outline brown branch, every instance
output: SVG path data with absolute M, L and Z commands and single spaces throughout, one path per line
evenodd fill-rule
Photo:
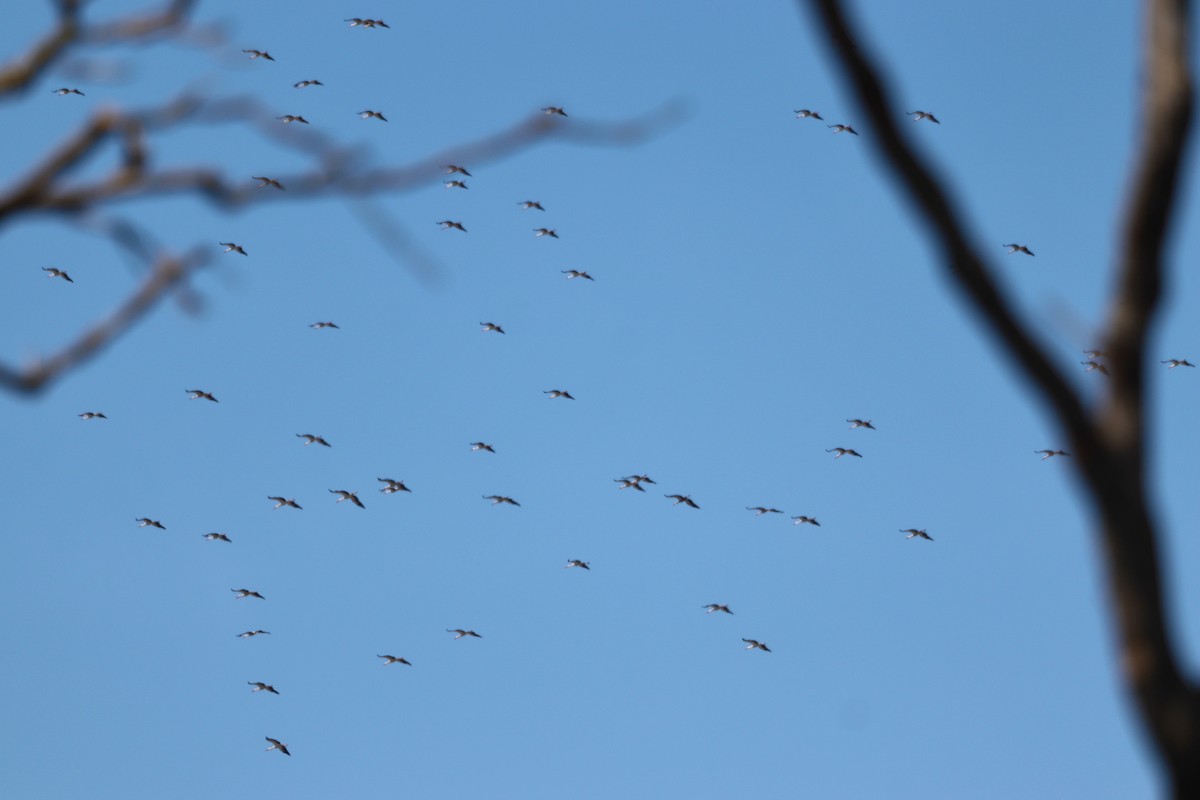
M 1153 320 L 1160 288 L 1162 245 L 1173 211 L 1191 110 L 1191 89 L 1186 48 L 1190 31 L 1185 0 L 1147 0 L 1145 138 L 1127 214 L 1122 252 L 1120 293 L 1114 298 L 1108 340 L 1113 390 L 1097 424 L 1090 420 L 1076 393 L 1014 314 L 970 240 L 967 227 L 947 191 L 898 130 L 888 90 L 836 0 L 808 0 L 843 71 L 874 127 L 874 143 L 903 191 L 913 199 L 950 267 L 951 276 L 1056 416 L 1075 450 L 1075 461 L 1100 519 L 1111 597 L 1116 617 L 1125 679 L 1146 728 L 1168 770 L 1176 797 L 1200 797 L 1200 692 L 1184 678 L 1171 642 L 1155 531 L 1145 491 L 1143 362 L 1146 332 Z
M 1110 444 L 1126 451 L 1142 465 L 1145 347 L 1148 330 L 1153 321 L 1161 291 L 1162 277 L 1162 249 L 1175 207 L 1179 179 L 1184 173 L 1185 144 L 1193 109 L 1193 90 L 1188 61 L 1188 4 L 1182 0 L 1152 0 L 1146 4 L 1143 75 L 1147 76 L 1138 119 L 1143 122 L 1141 147 L 1126 204 L 1118 270 L 1120 287 L 1109 313 L 1109 341 L 1104 344 L 1113 378 L 1113 392 L 1104 416 Z
M 232 98 L 208 103 L 193 97 L 185 97 L 152 111 L 127 114 L 109 110 L 99 112 L 0 200 L 0 225 L 22 214 L 41 212 L 88 214 L 85 220 L 138 259 L 152 264 L 151 274 L 140 288 L 114 313 L 57 354 L 21 371 L 0 363 L 0 387 L 34 394 L 103 349 L 144 315 L 171 290 L 183 288 L 181 281 L 204 260 L 199 254 L 177 259 L 158 256 L 148 237 L 126 221 L 92 218 L 90 213 L 123 200 L 176 195 L 196 195 L 220 207 L 237 209 L 253 203 L 340 195 L 364 201 L 384 192 L 414 189 L 443 173 L 447 163 L 488 164 L 551 137 L 592 145 L 630 145 L 658 133 L 682 117 L 673 105 L 647 115 L 618 123 L 560 122 L 537 113 L 498 133 L 447 150 L 405 167 L 374 167 L 319 132 L 288 131 L 257 103 L 245 98 Z M 235 181 L 208 167 L 148 171 L 147 137 L 153 132 L 191 123 L 249 123 L 267 137 L 310 155 L 319 163 L 311 170 L 294 176 L 283 176 L 286 191 L 263 191 L 243 178 Z M 410 241 L 404 228 L 377 208 L 359 203 L 360 218 L 393 256 L 415 262 L 418 278 L 430 283 L 437 275 L 437 263 Z M 66 189 L 60 186 L 67 176 L 115 138 L 120 151 L 119 164 L 102 179 Z
M 655 135 L 682 119 L 680 108 L 672 104 L 637 118 L 611 123 L 578 121 L 562 122 L 538 112 L 504 130 L 403 166 L 369 166 L 356 152 L 315 131 L 294 131 L 275 120 L 261 105 L 247 98 L 230 98 L 209 102 L 186 96 L 160 109 L 126 115 L 103 110 L 0 201 L 0 225 L 21 214 L 42 212 L 75 213 L 99 204 L 166 196 L 199 195 L 217 207 L 235 209 L 257 203 L 293 201 L 328 195 L 359 197 L 420 188 L 443 173 L 446 163 L 488 164 L 543 140 L 555 138 L 593 146 L 629 146 Z M 317 159 L 317 166 L 299 174 L 279 176 L 287 191 L 262 192 L 244 177 L 230 178 L 212 167 L 183 167 L 147 172 L 143 137 L 148 133 L 183 124 L 250 124 L 261 134 Z M 126 157 L 111 173 L 96 182 L 60 188 L 64 175 L 94 154 L 114 135 L 123 137 Z
M 832 48 L 873 126 L 872 140 L 903 191 L 913 200 L 947 263 L 954 286 L 965 294 L 969 302 L 980 312 L 1009 355 L 1040 390 L 1054 410 L 1082 464 L 1090 464 L 1099 457 L 1097 434 L 1077 393 L 1051 361 L 1044 348 L 1018 319 L 1010 301 L 1005 297 L 984 257 L 979 253 L 956 201 L 898 128 L 888 89 L 844 16 L 838 0 L 808 0 L 826 30 Z
M 10 94 L 27 90 L 76 39 L 79 33 L 78 10 L 78 0 L 65 0 L 59 4 L 59 17 L 55 29 L 48 34 L 26 54 L 0 68 L 0 97 Z
M 138 12 L 113 22 L 92 26 L 80 23 L 80 0 L 57 0 L 58 20 L 55 28 L 27 53 L 0 68 L 0 98 L 26 91 L 74 44 L 106 45 L 136 43 L 164 33 L 170 34 L 183 27 L 195 0 L 172 0 L 159 12 Z
M 159 12 L 142 12 L 108 23 L 92 26 L 86 29 L 81 37 L 81 42 L 88 44 L 99 45 L 123 44 L 150 39 L 160 34 L 169 35 L 186 23 L 188 15 L 195 4 L 195 0 L 171 0 Z
M 34 394 L 46 388 L 51 382 L 94 357 L 106 347 L 111 344 L 158 304 L 161 298 L 180 285 L 189 274 L 204 263 L 204 259 L 197 255 L 183 257 L 163 256 L 158 259 L 142 284 L 114 313 L 94 325 L 73 342 L 55 354 L 20 370 L 0 363 L 0 386 L 22 393 Z

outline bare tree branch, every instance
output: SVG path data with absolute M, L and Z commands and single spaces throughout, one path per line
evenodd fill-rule
M 73 1 L 59 3 L 59 17 L 56 27 L 26 54 L 0 68 L 0 98 L 13 93 L 27 90 L 49 67 L 77 37 L 79 28 L 78 15 L 78 3 Z
M 372 166 L 349 147 L 339 146 L 321 133 L 307 130 L 295 132 L 277 122 L 265 108 L 249 98 L 231 98 L 209 102 L 187 96 L 160 109 L 125 115 L 103 110 L 4 197 L 0 197 L 0 226 L 13 215 L 41 212 L 76 212 L 96 204 L 162 196 L 199 194 L 215 206 L 234 209 L 251 204 L 309 199 L 317 195 L 362 196 L 420 188 L 442 173 L 446 163 L 488 164 L 548 138 L 595 146 L 629 146 L 657 134 L 683 118 L 678 105 L 667 105 L 647 115 L 615 123 L 573 121 L 566 123 L 538 112 L 499 132 L 403 166 Z M 275 141 L 309 154 L 319 162 L 314 168 L 299 174 L 280 176 L 287 192 L 262 192 L 244 177 L 231 178 L 212 167 L 179 167 L 146 172 L 144 131 L 155 131 L 186 123 L 197 124 L 233 123 L 250 125 Z M 126 157 L 115 171 L 97 182 L 63 188 L 58 185 L 61 177 L 95 153 L 114 135 L 123 136 Z
M 1083 462 L 1096 451 L 1096 437 L 1079 396 L 1052 363 L 1044 348 L 1018 319 L 1010 301 L 1004 295 L 984 257 L 980 255 L 957 204 L 929 166 L 921 158 L 898 128 L 890 94 L 847 22 L 838 2 L 809 0 L 822 21 L 843 68 L 873 126 L 873 140 L 902 187 L 919 208 L 948 266 L 954 284 L 985 317 L 994 333 L 1030 379 L 1040 386 L 1060 418 Z
M 1153 0 L 1146 5 L 1143 73 L 1146 77 L 1141 114 L 1143 139 L 1126 205 L 1118 269 L 1120 286 L 1109 313 L 1109 340 L 1105 345 L 1114 379 L 1111 401 L 1104 416 L 1104 426 L 1114 447 L 1137 450 L 1128 453 L 1141 471 L 1145 350 L 1147 332 L 1154 319 L 1162 283 L 1162 249 L 1175 207 L 1177 185 L 1184 169 L 1185 145 L 1193 108 L 1193 87 L 1188 65 L 1189 5 L 1181 0 Z
M 486 164 L 552 138 L 592 146 L 629 146 L 654 135 L 682 119 L 681 108 L 670 105 L 646 115 L 616 123 L 568 121 L 536 112 L 503 130 L 406 165 L 377 165 L 359 151 L 310 126 L 281 125 L 274 113 L 253 98 L 236 96 L 211 99 L 191 93 L 139 112 L 102 108 L 57 146 L 39 164 L 0 195 L 0 227 L 27 214 L 56 214 L 99 231 L 150 271 L 141 286 L 111 314 L 58 353 L 25 369 L 0 364 L 0 388 L 35 394 L 106 347 L 171 291 L 185 301 L 195 296 L 185 292 L 187 275 L 208 260 L 198 252 L 179 257 L 168 255 L 132 223 L 103 213 L 124 201 L 178 196 L 197 197 L 226 210 L 240 210 L 255 204 L 336 196 L 355 200 L 360 219 L 393 256 L 412 262 L 419 278 L 427 282 L 436 277 L 438 263 L 411 240 L 403 226 L 370 200 L 381 193 L 411 190 L 429 184 L 451 163 Z M 0 98 L 25 91 L 63 55 L 80 46 L 133 45 L 167 35 L 180 42 L 189 31 L 194 0 L 168 0 L 155 10 L 140 11 L 103 23 L 82 20 L 82 0 L 53 0 L 58 18 L 54 29 L 26 54 L 0 69 Z M 264 191 L 247 176 L 229 176 L 217 165 L 159 167 L 149 158 L 156 135 L 182 126 L 234 124 L 304 156 L 310 167 L 298 173 L 280 177 L 286 191 Z M 118 150 L 118 161 L 97 179 L 73 180 L 112 143 Z
M 182 283 L 189 274 L 204 263 L 205 259 L 197 254 L 182 257 L 164 256 L 159 258 L 142 284 L 116 311 L 87 330 L 77 339 L 52 356 L 40 360 L 22 370 L 0 363 L 0 386 L 23 393 L 36 393 L 61 376 L 91 359 L 125 332 L 157 305 L 161 298 Z
M 195 0 L 172 0 L 158 12 L 137 12 L 113 22 L 88 27 L 80 21 L 80 0 L 57 0 L 58 20 L 54 29 L 24 55 L 0 68 L 0 98 L 26 91 L 74 44 L 106 45 L 132 43 L 162 34 L 173 33 L 184 25 Z
M 1145 490 L 1144 348 L 1147 330 L 1154 319 L 1161 284 L 1163 244 L 1174 208 L 1177 186 L 1181 174 L 1192 105 L 1187 45 L 1190 34 L 1187 0 L 1146 0 L 1144 136 L 1126 218 L 1120 268 L 1120 290 L 1113 302 L 1106 345 L 1113 379 L 1107 404 L 1093 421 L 1075 392 L 1012 310 L 1000 291 L 947 190 L 896 127 L 890 94 L 837 0 L 808 0 L 861 106 L 873 124 L 874 144 L 900 186 L 914 201 L 950 267 L 951 276 L 1039 394 L 1048 403 L 1075 450 L 1074 466 L 1079 470 L 1099 518 L 1126 684 L 1170 777 L 1175 797 L 1200 797 L 1200 691 L 1184 677 L 1170 638 L 1157 538 Z

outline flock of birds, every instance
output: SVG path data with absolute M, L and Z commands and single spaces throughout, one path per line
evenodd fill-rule
M 466 167 L 458 164 L 445 164 L 444 171 L 448 178 L 442 182 L 446 189 L 469 190 L 466 179 L 474 176 Z M 343 489 L 328 489 L 338 503 L 347 502 L 365 511 L 366 506 L 357 492 Z M 379 491 L 385 494 L 412 493 L 403 480 L 381 477 L 377 481 L 383 484 Z M 389 25 L 381 19 L 351 18 L 345 20 L 351 28 L 372 29 L 389 29 Z M 286 186 L 279 179 L 264 175 L 255 175 L 250 177 L 262 189 L 286 191 Z M 296 498 L 277 495 L 266 498 L 274 504 L 273 509 L 304 509 Z M 655 483 L 647 475 L 638 475 L 621 479 L 622 488 L 632 487 L 644 493 L 643 483 Z M 187 389 L 188 398 L 220 404 L 217 394 L 205 389 Z M 224 253 L 249 257 L 250 253 L 242 243 L 224 241 L 218 243 Z M 330 448 L 332 444 L 322 436 L 310 433 L 296 433 L 305 446 L 314 445 Z M 266 596 L 253 588 L 232 588 L 235 599 L 266 600 Z M 252 61 L 277 62 L 268 50 L 244 49 L 243 53 Z M 247 681 L 252 693 L 281 694 L 272 684 L 260 681 Z M 469 638 L 482 639 L 483 635 L 471 629 L 454 628 L 445 630 L 456 640 Z M 467 233 L 468 229 L 462 220 L 446 219 L 435 223 L 442 229 Z M 413 666 L 407 658 L 392 654 L 377 654 L 384 666 L 395 665 Z M 74 280 L 65 270 L 55 267 L 42 267 L 48 277 L 74 284 Z M 275 118 L 282 124 L 312 124 L 303 114 L 283 114 Z M 514 498 L 502 495 L 488 495 L 483 498 L 495 505 L 521 506 Z M 594 282 L 595 278 L 585 270 L 567 269 L 560 272 L 568 278 Z M 377 109 L 365 109 L 356 113 L 363 119 L 388 122 L 387 116 Z M 160 519 L 140 517 L 135 520 L 140 528 L 168 529 Z M 224 532 L 208 532 L 201 535 L 206 541 L 233 544 L 233 539 Z M 278 739 L 267 736 L 268 750 L 291 756 L 287 745 Z M 523 211 L 547 212 L 540 201 L 527 199 L 516 203 Z M 539 226 L 532 229 L 536 238 L 559 239 L 557 229 Z M 568 390 L 555 388 L 543 392 L 551 399 L 576 400 Z M 271 635 L 271 631 L 255 628 L 235 634 L 237 638 L 248 639 Z M 590 561 L 569 558 L 563 568 L 591 571 Z M 540 110 L 547 116 L 566 118 L 568 113 L 560 106 L 546 106 Z M 321 80 L 309 78 L 291 84 L 296 89 L 326 86 Z M 482 332 L 507 334 L 501 324 L 481 321 Z M 109 420 L 103 411 L 88 411 L 77 415 L 83 420 Z M 496 453 L 494 446 L 483 442 L 474 442 L 469 445 L 472 451 Z M 87 96 L 77 88 L 63 87 L 53 92 L 60 96 Z M 311 323 L 313 329 L 340 329 L 334 321 L 324 320 Z M 699 508 L 690 498 L 678 495 L 667 495 L 679 503 Z M 765 644 L 747 639 L 749 646 L 769 652 Z
M 443 183 L 446 189 L 470 189 L 465 180 L 474 176 L 465 166 L 447 163 Z M 657 482 L 646 474 L 634 474 L 612 479 L 618 490 L 631 489 L 641 494 Z M 367 507 L 356 491 L 330 488 L 336 504 L 347 502 L 364 511 Z M 413 493 L 404 481 L 379 476 L 382 494 Z M 1108 374 L 1102 350 L 1085 351 L 1087 370 Z M 304 510 L 296 498 L 279 495 L 267 497 L 275 509 Z M 350 28 L 390 29 L 382 19 L 346 18 Z M 674 505 L 698 510 L 702 507 L 688 494 L 663 494 Z M 286 188 L 278 179 L 260 175 L 251 177 L 260 188 L 285 192 Z M 311 433 L 295 433 L 305 446 L 333 447 L 323 436 Z M 414 666 L 407 658 L 393 654 L 375 654 L 384 666 Z M 744 507 L 759 518 L 786 514 L 774 506 L 756 505 Z M 838 446 L 825 450 L 837 460 L 845 457 L 864 458 L 855 448 Z M 267 600 L 261 592 L 247 588 L 230 588 L 236 600 L 248 599 Z M 522 506 L 515 498 L 494 493 L 482 497 L 493 505 Z M 941 122 L 932 112 L 918 110 L 906 112 L 914 122 L 926 121 L 940 126 Z M 186 389 L 189 398 L 220 404 L 213 392 L 203 389 Z M 445 629 L 455 639 L 483 639 L 481 634 L 468 628 Z M 260 681 L 247 681 L 252 693 L 281 694 L 273 685 Z M 742 638 L 746 651 L 773 652 L 764 640 Z M 871 419 L 848 418 L 850 430 L 877 431 Z M 898 529 L 908 539 L 934 540 L 925 528 Z M 705 613 L 735 614 L 728 604 L 714 602 L 701 606 Z M 75 283 L 66 271 L 56 267 L 41 267 L 49 278 Z M 806 514 L 790 516 L 793 525 L 822 526 L 817 517 Z M 266 50 L 248 49 L 242 51 L 252 60 L 275 62 L 275 58 Z M 435 223 L 444 230 L 469 231 L 462 220 L 445 219 Z M 161 520 L 141 516 L 135 520 L 139 527 L 168 530 Z M 576 400 L 568 389 L 556 388 L 542 391 L 550 399 Z M 219 242 L 225 253 L 249 256 L 245 247 L 236 242 Z M 1003 245 L 1009 254 L 1035 255 L 1027 244 L 1010 243 Z M 266 750 L 291 755 L 286 743 L 268 736 Z M 562 568 L 591 572 L 591 562 L 570 558 Z M 496 454 L 493 444 L 477 440 L 468 445 L 473 452 Z M 366 108 L 358 113 L 361 118 L 389 122 L 382 111 Z M 281 123 L 311 124 L 302 114 L 286 114 L 276 117 Z M 480 322 L 481 332 L 507 335 L 501 323 Z M 824 117 L 813 109 L 796 109 L 796 118 L 824 121 Z M 202 533 L 204 540 L 232 544 L 233 540 L 223 532 Z M 595 280 L 587 271 L 572 269 L 561 271 L 568 279 Z M 556 228 L 534 227 L 534 237 L 559 239 Z M 249 639 L 272 634 L 267 630 L 255 628 L 236 634 L 236 638 Z M 326 86 L 320 79 L 305 79 L 292 84 L 295 89 Z M 524 200 L 517 203 L 524 210 L 547 211 L 538 200 Z M 103 411 L 86 411 L 77 415 L 84 420 L 109 420 Z M 1071 454 L 1058 448 L 1034 451 L 1044 459 Z M 859 134 L 851 124 L 826 125 L 835 133 Z M 548 116 L 568 117 L 563 107 L 547 106 L 540 110 Z M 1196 366 L 1188 360 L 1172 358 L 1162 362 L 1170 368 Z M 339 329 L 334 321 L 316 321 L 309 326 L 314 329 Z M 80 89 L 65 87 L 53 91 L 59 96 L 84 95 Z

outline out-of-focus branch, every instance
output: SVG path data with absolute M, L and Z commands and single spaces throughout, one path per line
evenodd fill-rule
M 0 98 L 15 92 L 27 90 L 79 35 L 78 0 L 64 0 L 59 3 L 59 16 L 55 29 L 33 46 L 29 52 L 0 68 Z
M 1104 345 L 1113 378 L 1111 400 L 1102 417 L 1110 445 L 1127 452 L 1141 470 L 1143 454 L 1145 346 L 1148 330 L 1153 321 L 1163 282 L 1162 252 L 1169 224 L 1175 211 L 1178 184 L 1184 172 L 1185 145 L 1193 110 L 1193 89 L 1188 60 L 1188 3 L 1183 0 L 1152 0 L 1146 3 L 1142 108 L 1136 119 L 1141 121 L 1142 140 L 1127 201 L 1119 252 L 1119 290 L 1109 311 L 1108 340 Z
M 165 33 L 169 34 L 182 28 L 195 0 L 172 0 L 157 12 L 146 11 L 138 12 L 112 22 L 90 26 L 80 21 L 80 0 L 57 0 L 58 18 L 55 28 L 25 54 L 0 68 L 0 98 L 27 90 L 74 44 L 106 45 L 132 43 Z
M 0 363 L 0 386 L 22 393 L 33 394 L 45 389 L 50 383 L 90 359 L 128 330 L 166 295 L 181 285 L 190 273 L 202 265 L 205 259 L 197 253 L 180 257 L 164 255 L 159 257 L 138 289 L 108 317 L 96 323 L 73 342 L 55 354 L 21 369 Z
M 223 208 L 238 209 L 252 204 L 338 195 L 365 202 L 382 193 L 417 189 L 444 173 L 447 163 L 485 164 L 553 138 L 595 146 L 626 146 L 644 140 L 677 123 L 683 116 L 678 106 L 671 105 L 640 117 L 614 123 L 557 120 L 538 112 L 504 130 L 404 166 L 374 166 L 356 152 L 317 132 L 282 125 L 260 104 L 250 98 L 228 98 L 212 101 L 186 96 L 158 108 L 132 113 L 102 110 L 0 199 L 0 226 L 28 213 L 51 213 L 85 217 L 123 249 L 153 266 L 145 282 L 118 310 L 54 356 L 21 371 L 0 363 L 0 386 L 28 394 L 38 392 L 116 339 L 173 289 L 183 289 L 183 279 L 205 259 L 197 254 L 180 258 L 158 256 L 147 237 L 129 223 L 110 219 L 96 224 L 96 215 L 121 201 L 170 196 L 195 196 Z M 183 125 L 236 124 L 247 126 L 278 144 L 300 152 L 316 162 L 308 171 L 280 178 L 286 191 L 264 191 L 244 177 L 230 178 L 212 167 L 152 169 L 148 158 L 149 140 L 155 133 Z M 437 263 L 419 251 L 399 224 L 369 204 L 358 208 L 370 230 L 395 256 L 418 262 L 419 277 L 427 282 L 435 276 Z M 113 140 L 120 153 L 117 165 L 97 180 L 71 186 L 68 177 Z
M 404 166 L 374 166 L 348 147 L 340 146 L 317 131 L 293 131 L 279 123 L 263 106 L 247 98 L 230 98 L 209 102 L 186 96 L 157 110 L 127 114 L 103 110 L 0 200 L 0 225 L 19 215 L 42 212 L 75 213 L 105 203 L 165 196 L 198 195 L 216 206 L 234 209 L 253 204 L 336 195 L 357 197 L 422 188 L 443 172 L 447 163 L 487 164 L 550 138 L 593 146 L 628 146 L 662 132 L 683 118 L 678 105 L 668 105 L 646 115 L 614 123 L 573 120 L 566 123 L 538 112 L 501 131 Z M 182 167 L 147 170 L 145 137 L 153 132 L 182 124 L 244 123 L 278 143 L 310 155 L 317 163 L 312 169 L 298 174 L 278 176 L 287 191 L 262 192 L 244 177 L 230 178 L 214 167 Z M 121 136 L 125 158 L 110 174 L 94 182 L 63 187 L 64 176 L 96 152 L 113 136 Z
M 1126 684 L 1170 777 L 1173 794 L 1178 798 L 1200 796 L 1200 691 L 1183 676 L 1171 641 L 1155 530 L 1145 490 L 1143 365 L 1146 332 L 1153 320 L 1161 284 L 1161 250 L 1174 207 L 1192 105 L 1187 45 L 1190 34 L 1187 0 L 1147 0 L 1142 149 L 1126 215 L 1121 257 L 1119 294 L 1114 297 L 1107 340 L 1113 389 L 1096 422 L 1090 419 L 1074 390 L 1017 318 L 972 244 L 966 225 L 945 188 L 897 129 L 890 94 L 837 0 L 808 0 L 861 106 L 873 124 L 874 143 L 900 186 L 914 201 L 951 268 L 951 276 L 1058 419 L 1076 452 L 1074 462 L 1091 496 L 1099 520 Z
M 81 37 L 81 43 L 99 45 L 123 44 L 155 37 L 161 34 L 169 35 L 185 23 L 190 12 L 195 4 L 195 0 L 171 0 L 158 12 L 142 12 L 111 22 L 88 27 Z
M 115 340 L 172 290 L 186 300 L 184 278 L 207 259 L 200 255 L 168 256 L 132 223 L 105 216 L 117 202 L 172 196 L 196 197 L 222 208 L 236 210 L 252 204 L 340 196 L 358 200 L 360 214 L 368 228 L 394 256 L 415 262 L 426 282 L 436 275 L 436 261 L 419 250 L 399 223 L 369 201 L 376 195 L 425 187 L 452 163 L 486 164 L 552 138 L 593 146 L 629 146 L 675 125 L 684 115 L 676 104 L 618 123 L 564 121 L 538 112 L 501 131 L 404 166 L 376 165 L 360 152 L 309 126 L 283 125 L 259 101 L 245 97 L 206 98 L 189 93 L 157 107 L 129 112 L 109 108 L 101 109 L 0 197 L 0 227 L 26 214 L 63 214 L 100 230 L 119 247 L 151 268 L 143 284 L 112 314 L 55 355 L 22 370 L 0 363 L 0 387 L 25 393 L 38 392 Z M 152 42 L 159 35 L 181 36 L 190 30 L 188 17 L 196 0 L 167 0 L 158 11 L 141 11 L 109 22 L 91 23 L 81 19 L 81 0 L 53 0 L 58 12 L 57 26 L 27 54 L 0 69 L 0 97 L 26 90 L 72 47 Z M 187 125 L 239 125 L 304 157 L 311 165 L 300 173 L 278 176 L 285 191 L 264 191 L 245 176 L 230 177 L 215 165 L 159 167 L 149 158 L 155 134 Z M 111 143 L 118 149 L 118 162 L 97 179 L 72 179 Z
M 1036 383 L 1054 408 L 1080 458 L 1081 464 L 1096 452 L 1096 437 L 1078 394 L 1054 366 L 1044 348 L 1019 321 L 1010 301 L 1006 298 L 977 248 L 956 202 L 897 127 L 895 108 L 876 68 L 871 63 L 836 0 L 808 0 L 825 29 L 832 48 L 863 109 L 872 123 L 871 138 L 901 187 L 916 204 L 946 262 L 955 287 L 964 292 L 1030 380 Z

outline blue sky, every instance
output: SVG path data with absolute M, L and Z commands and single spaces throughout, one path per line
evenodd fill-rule
M 132 65 L 127 84 L 49 77 L 9 107 L 0 180 L 10 181 L 100 106 L 146 107 L 197 85 L 216 95 L 247 93 L 388 164 L 406 164 L 487 135 L 550 103 L 567 108 L 569 125 L 628 118 L 680 100 L 690 113 L 678 126 L 632 149 L 547 143 L 472 170 L 467 192 L 434 181 L 378 201 L 441 266 L 430 284 L 391 256 L 344 201 L 284 202 L 230 215 L 190 199 L 127 203 L 118 209 L 176 248 L 211 246 L 219 257 L 193 283 L 206 302 L 197 316 L 168 301 L 100 357 L 33 400 L 0 394 L 7 509 L 0 587 L 6 680 L 0 688 L 0 782 L 13 797 L 331 797 L 396 792 L 418 797 L 1152 797 L 1160 784 L 1117 680 L 1099 557 L 1068 461 L 1034 455 L 1063 441 L 941 275 L 942 267 L 868 150 L 870 133 L 836 78 L 812 22 L 791 3 L 355 4 L 300 1 L 283 13 L 264 4 L 202 3 L 197 21 L 226 23 L 230 45 L 216 52 L 165 45 L 91 53 Z M 1137 20 L 1125 3 L 857 3 L 871 42 L 890 69 L 900 114 L 921 107 L 942 120 L 910 129 L 949 180 L 1008 291 L 1086 393 L 1102 385 L 1077 363 L 1097 340 L 1136 122 Z M 133 290 L 141 269 L 103 239 L 63 220 L 30 217 L 3 230 L 0 357 L 19 363 L 60 347 Z M 1153 470 L 1179 641 L 1194 673 L 1200 638 L 1200 587 L 1181 565 L 1200 563 L 1190 523 L 1198 370 L 1161 368 L 1153 376 Z M 242 129 L 223 127 L 172 132 L 155 150 L 160 164 L 217 164 L 233 177 L 295 174 L 304 162 Z M 1199 357 L 1195 271 L 1175 268 L 1152 350 L 1157 359 Z M 12 55 L 49 26 L 49 11 L 32 2 L 9 11 L 0 49 Z M 1181 226 L 1170 250 L 1179 268 L 1200 257 L 1195 226 Z M 799 107 L 857 127 L 858 138 L 794 117 Z M 611 481 L 637 472 L 659 482 L 640 495 Z M 392 30 L 349 29 L 343 17 L 382 16 Z M 412 494 L 380 495 L 378 476 L 406 480 Z M 336 502 L 329 489 L 358 491 L 366 509 Z M 268 494 L 295 497 L 305 510 L 273 509 Z M 292 758 L 264 752 L 266 735 L 287 742 Z M 276 63 L 244 60 L 243 47 L 270 50 Z M 250 256 L 220 255 L 217 241 L 241 242 Z M 668 493 L 691 494 L 701 509 L 672 506 Z M 1008 241 L 1027 243 L 1037 256 L 1004 255 Z M 76 283 L 47 279 L 42 266 L 65 268 Z M 272 683 L 281 695 L 251 694 L 248 680 Z M 213 391 L 220 404 L 187 399 L 192 387 Z M 305 447 L 295 434 L 312 432 L 334 445 Z M 406 656 L 412 666 L 382 666 L 375 654 Z M 522 507 L 490 506 L 489 494 L 512 495 Z M 773 652 L 744 651 L 742 638 L 765 640 Z M 908 527 L 926 528 L 936 541 L 905 540 Z M 441 219 L 462 220 L 470 233 L 438 230 Z M 52 95 L 59 85 L 79 85 L 86 98 Z M 704 614 L 705 603 L 727 603 L 735 615 Z M 864 457 L 833 459 L 832 447 L 855 447 Z M 355 116 L 366 107 L 385 112 L 388 124 Z M 852 417 L 872 419 L 878 431 L 848 429 Z M 788 523 L 797 514 L 817 516 L 821 528 Z M 587 270 L 596 281 L 566 280 L 566 269 Z M 1196 206 L 1190 175 L 1181 220 Z M 234 600 L 242 586 L 268 598 Z M 452 640 L 460 626 L 485 638 Z M 97 13 L 138 7 L 106 1 Z M 757 504 L 787 512 L 756 518 Z

